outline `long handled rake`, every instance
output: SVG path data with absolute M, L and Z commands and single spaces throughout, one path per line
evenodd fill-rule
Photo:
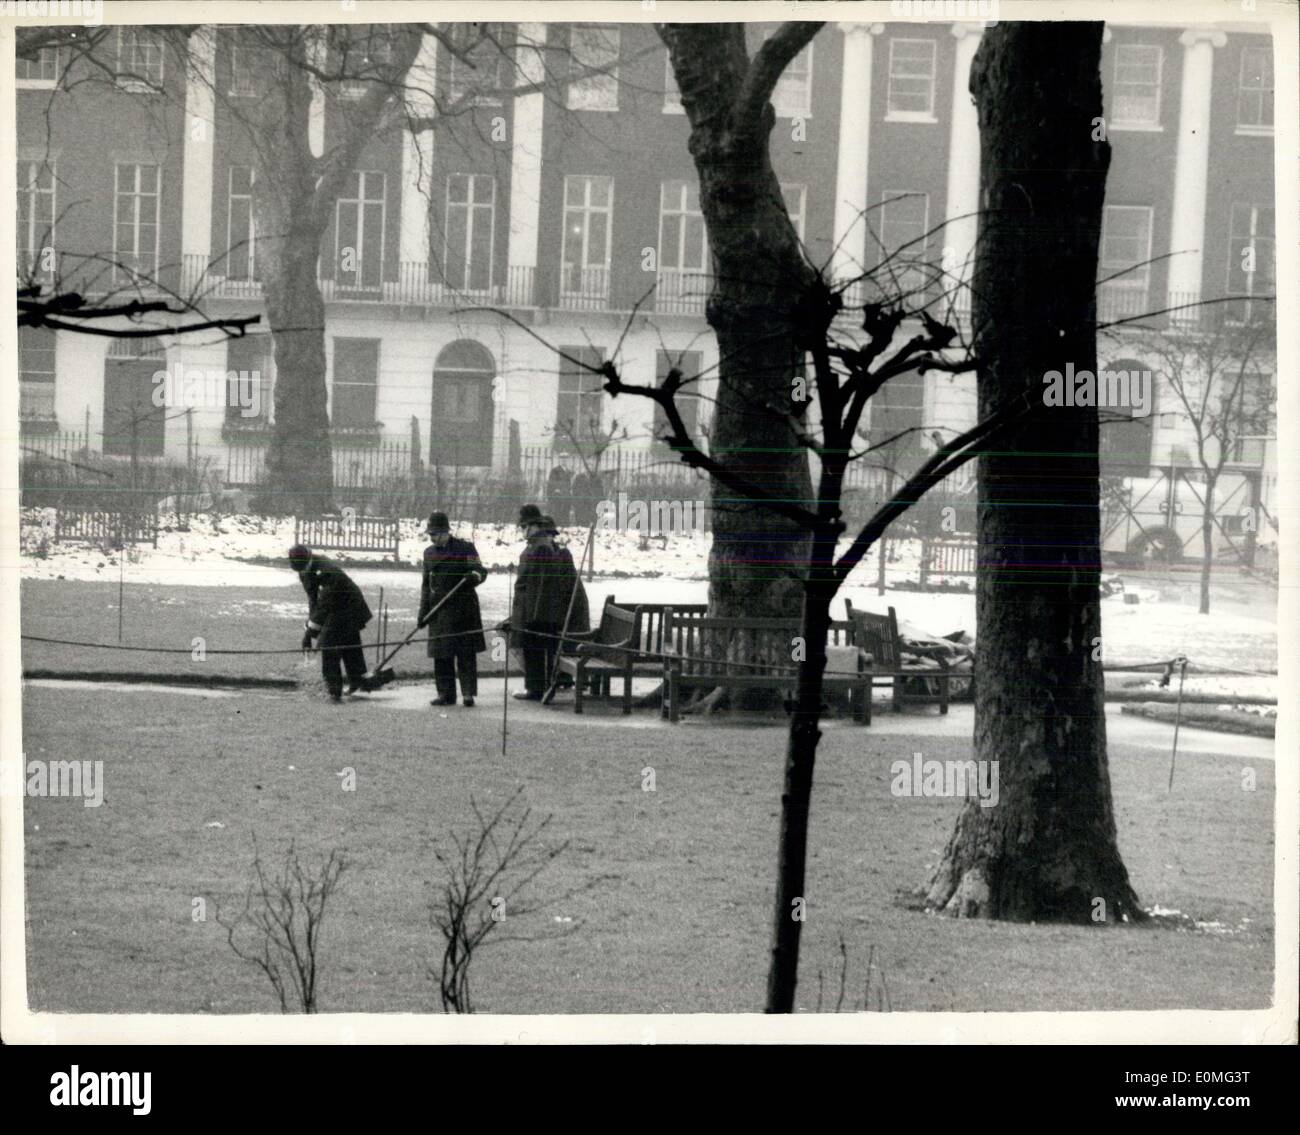
M 589 555 L 593 552 L 594 531 L 599 518 L 593 520 L 589 528 L 582 558 L 576 569 L 574 584 L 572 589 L 560 638 L 557 644 L 555 658 L 549 684 L 541 700 L 541 704 L 549 705 L 557 692 L 560 678 L 560 661 L 571 621 L 576 599 L 581 583 L 583 568 L 587 564 Z

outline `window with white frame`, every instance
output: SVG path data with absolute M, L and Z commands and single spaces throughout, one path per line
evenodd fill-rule
M 578 24 L 570 28 L 570 64 L 573 76 L 568 86 L 567 105 L 569 109 L 593 111 L 616 111 L 618 107 L 618 69 L 621 35 L 617 26 Z
M 331 425 L 337 428 L 363 428 L 375 426 L 376 420 L 378 367 L 380 340 L 371 338 L 347 338 L 335 337 L 334 341 L 331 410 Z
M 931 122 L 935 120 L 935 87 L 937 42 L 933 39 L 891 38 L 888 71 L 886 118 L 898 121 Z
M 1160 124 L 1163 49 L 1159 45 L 1139 44 L 1118 44 L 1115 50 L 1112 114 L 1111 125 L 1117 127 L 1152 127 Z
M 800 242 L 804 242 L 805 236 L 806 207 L 807 197 L 807 186 L 801 183 L 781 183 L 780 188 L 786 209 Z
M 117 28 L 117 71 L 120 84 L 128 88 L 145 89 L 156 89 L 162 86 L 164 68 L 164 40 L 161 32 L 147 27 L 122 25 Z
M 514 70 L 504 31 L 505 25 L 498 23 L 462 23 L 451 25 L 449 34 L 455 50 L 449 52 L 448 82 L 449 98 L 454 103 L 464 99 L 481 106 L 501 106 L 504 98 L 499 92 L 513 85 Z
M 492 286 L 496 181 L 492 175 L 458 173 L 449 175 L 447 180 L 444 271 L 446 284 L 457 291 L 488 291 Z
M 871 398 L 869 404 L 870 418 L 869 435 L 872 446 L 884 444 L 883 457 L 887 463 L 908 472 L 924 453 L 920 434 L 925 426 L 926 377 L 914 369 L 890 377 Z
M 1246 46 L 1242 48 L 1238 90 L 1237 121 L 1238 127 L 1271 132 L 1274 124 L 1273 111 L 1274 74 L 1271 46 Z
M 352 289 L 377 290 L 381 287 L 384 255 L 386 174 L 374 171 L 353 171 L 338 201 L 337 210 L 335 271 L 338 285 Z
M 928 241 L 928 194 L 905 191 L 884 190 L 879 216 L 880 262 L 885 262 L 881 284 L 886 280 L 893 281 L 888 290 L 910 295 L 924 289 L 930 277 L 926 266 Z
M 575 441 L 579 446 L 590 445 L 601 430 L 604 376 L 590 368 L 599 368 L 604 362 L 603 348 L 587 346 L 562 346 L 557 394 L 555 446 L 571 449 Z
M 703 216 L 700 205 L 698 182 L 684 180 L 671 180 L 661 183 L 661 195 L 659 237 L 659 267 L 662 272 L 704 273 L 707 263 L 707 243 Z
M 227 226 L 228 239 L 225 274 L 231 280 L 252 280 L 256 278 L 255 245 L 255 231 L 253 207 L 253 167 L 234 165 L 229 168 Z
M 274 358 L 272 336 L 268 334 L 247 334 L 227 340 L 227 401 L 225 414 L 227 422 L 255 428 L 265 426 L 269 420 L 273 397 Z
M 259 92 L 259 72 L 266 64 L 265 59 L 260 49 L 238 31 L 233 31 L 228 37 L 227 43 L 230 72 L 230 80 L 228 92 L 230 97 L 256 97 Z
M 56 337 L 54 332 L 46 328 L 21 327 L 19 331 L 18 348 L 19 368 L 20 420 L 49 420 L 55 418 Z
M 1124 316 L 1140 314 L 1146 307 L 1150 281 L 1150 264 L 1153 221 L 1153 208 L 1144 206 L 1109 205 L 1104 208 L 1099 261 L 1099 274 L 1103 282 L 1100 289 L 1100 298 L 1107 315 Z
M 161 191 L 161 167 L 155 164 L 137 163 L 117 163 L 115 167 L 114 240 L 115 277 L 120 280 L 153 275 L 157 271 L 159 255 L 159 218 Z
M 677 83 L 670 55 L 665 51 L 664 98 L 662 112 L 668 114 L 685 114 L 684 107 L 681 100 L 681 93 Z
M 566 294 L 591 296 L 597 298 L 608 294 L 612 208 L 612 178 L 601 176 L 565 176 L 564 187 L 564 222 L 561 263 L 562 274 L 561 291 Z
M 46 250 L 53 251 L 55 235 L 55 169 L 52 163 L 36 160 L 20 160 L 17 165 L 17 265 L 19 278 L 26 280 L 45 274 L 55 266 L 46 260 Z
M 1275 238 L 1275 213 L 1272 207 L 1246 203 L 1233 203 L 1231 211 L 1227 290 L 1230 295 L 1251 297 L 1273 295 L 1276 289 Z M 1234 318 L 1248 318 L 1259 305 L 1246 300 L 1239 304 L 1228 305 Z
M 33 58 L 16 58 L 16 85 L 20 88 L 31 88 L 38 87 L 51 88 L 56 85 L 59 77 L 62 54 L 58 47 L 46 47 L 38 50 Z

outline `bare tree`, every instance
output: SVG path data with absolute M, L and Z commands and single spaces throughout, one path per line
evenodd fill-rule
M 256 848 L 252 867 L 253 879 L 249 885 L 242 911 L 229 922 L 217 919 L 227 933 L 228 946 L 242 960 L 255 966 L 264 974 L 277 997 L 281 1011 L 317 1012 L 321 938 L 329 903 L 348 864 L 340 851 L 331 850 L 315 869 L 305 865 L 292 841 L 286 852 L 280 873 L 269 875 Z M 244 945 L 237 939 L 248 938 Z
M 1197 325 L 1181 328 L 1176 324 L 1164 333 L 1147 336 L 1144 342 L 1150 356 L 1158 360 L 1156 380 L 1175 397 L 1181 418 L 1189 425 L 1195 445 L 1195 457 L 1204 479 L 1201 509 L 1202 558 L 1198 613 L 1210 613 L 1210 580 L 1214 557 L 1214 528 L 1219 525 L 1217 491 L 1220 478 L 1245 437 L 1268 431 L 1273 419 L 1275 348 L 1276 331 L 1272 300 L 1256 298 L 1227 307 L 1206 309 Z M 1244 314 L 1240 309 L 1247 301 L 1250 306 Z
M 594 885 L 597 879 L 559 895 L 540 897 L 530 893 L 531 884 L 569 847 L 569 841 L 547 842 L 546 837 L 552 816 L 533 821 L 531 808 L 520 804 L 522 786 L 511 793 L 495 812 L 486 815 L 472 797 L 470 804 L 475 824 L 466 834 L 452 833 L 450 850 L 434 846 L 434 856 L 444 875 L 431 900 L 431 919 L 444 941 L 438 965 L 429 967 L 429 976 L 437 982 L 443 1011 L 463 1013 L 474 1012 L 470 983 L 472 964 L 477 951 L 484 946 L 509 941 L 535 941 L 544 935 L 500 931 L 502 926 L 539 911 Z M 564 933 L 576 928 L 577 923 L 568 923 Z

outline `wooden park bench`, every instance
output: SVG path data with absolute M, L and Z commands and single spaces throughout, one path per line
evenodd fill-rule
M 846 599 L 846 606 L 855 644 L 869 657 L 868 665 L 872 683 L 883 680 L 892 685 L 892 711 L 900 712 L 904 703 L 939 704 L 940 714 L 948 714 L 950 698 L 950 667 L 944 659 L 933 659 L 939 670 L 926 665 L 903 662 L 895 609 L 890 607 L 886 616 L 854 608 L 851 601 Z M 932 680 L 937 683 L 938 693 L 910 694 L 906 688 L 907 680 L 917 678 Z
M 574 713 L 582 714 L 586 689 L 590 685 L 607 695 L 611 680 L 618 675 L 623 678 L 622 713 L 631 714 L 632 683 L 636 658 L 639 652 L 640 608 L 626 610 L 606 601 L 598 627 L 590 635 L 577 637 L 576 653 L 570 654 L 561 653 L 558 658 L 559 673 L 571 675 L 574 682 Z
M 339 515 L 324 515 L 310 518 L 295 517 L 295 544 L 303 544 L 315 550 L 363 552 L 380 552 L 392 556 L 395 563 L 399 561 L 400 524 L 398 519 Z
M 672 723 L 679 720 L 683 686 L 792 690 L 796 690 L 798 663 L 793 660 L 794 643 L 800 632 L 798 620 L 774 619 L 735 619 L 692 616 L 679 622 L 672 607 L 664 611 L 663 713 Z M 855 721 L 869 726 L 871 679 L 861 652 L 854 650 L 856 666 L 852 671 L 826 669 L 823 682 L 827 692 L 847 691 Z M 851 626 L 848 622 L 834 621 L 828 636 L 828 661 L 832 646 L 850 647 Z

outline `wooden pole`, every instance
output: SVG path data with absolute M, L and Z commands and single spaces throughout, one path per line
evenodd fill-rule
M 1176 711 L 1175 726 L 1167 791 L 1172 791 L 1174 779 L 1177 746 L 1181 719 L 1181 707 L 1186 670 L 1188 663 L 1187 657 L 1180 657 L 1180 678 Z
M 569 628 L 578 590 L 581 585 L 582 567 L 580 563 L 575 569 L 575 578 L 566 613 L 564 624 L 556 650 L 555 661 L 548 686 L 541 700 L 543 704 L 550 704 L 557 690 L 560 671 L 560 659 Z M 587 560 L 588 554 L 593 540 L 595 528 L 599 517 L 593 519 L 587 535 L 587 544 L 583 552 L 583 563 Z
M 507 754 L 508 716 L 508 707 L 510 699 L 509 690 L 509 672 L 510 662 L 509 639 L 509 630 L 505 638 L 506 648 L 504 654 L 502 715 L 502 724 L 501 751 L 504 758 Z M 507 568 L 508 580 L 508 593 L 507 612 L 513 611 L 513 593 L 515 564 L 511 563 Z

